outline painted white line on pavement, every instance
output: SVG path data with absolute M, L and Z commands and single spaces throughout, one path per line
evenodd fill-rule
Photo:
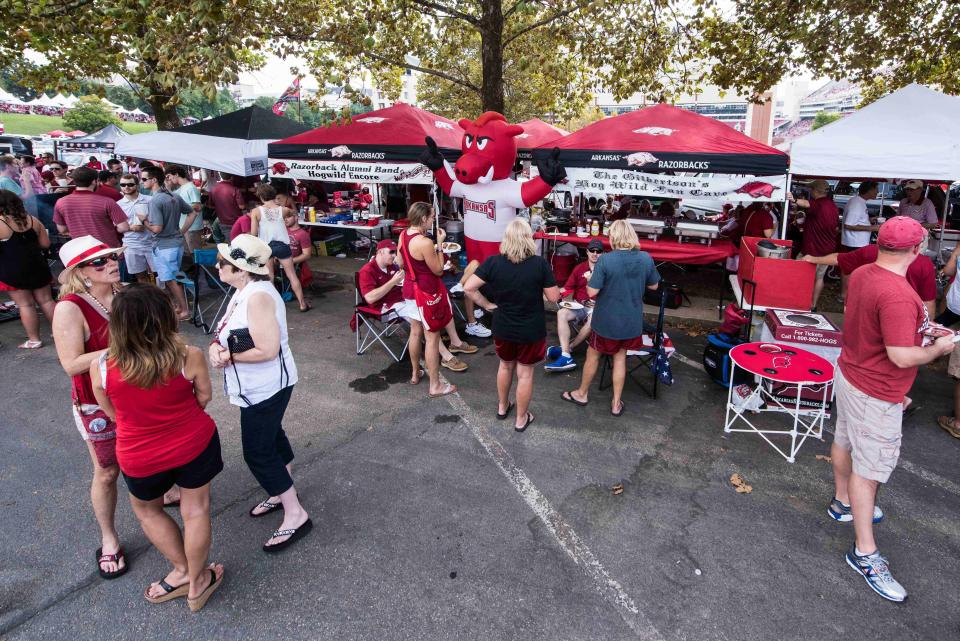
M 899 467 L 944 490 L 957 496 L 960 496 L 960 485 L 950 480 L 930 471 L 903 458 L 899 459 Z M 705 371 L 703 365 L 692 360 L 684 356 L 676 351 L 673 356 L 680 362 L 697 369 L 701 371 Z M 834 430 L 824 424 L 824 430 L 832 434 Z
M 457 411 L 476 439 L 562 548 L 593 582 L 596 589 L 616 607 L 617 611 L 628 626 L 644 641 L 662 641 L 663 637 L 637 606 L 621 585 L 612 577 L 577 533 L 554 508 L 498 441 L 492 437 L 477 416 L 467 405 L 459 391 L 447 397 L 453 409 Z

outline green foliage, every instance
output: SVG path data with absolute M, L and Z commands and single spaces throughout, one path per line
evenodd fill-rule
M 224 89 L 218 91 L 214 100 L 210 100 L 200 91 L 193 89 L 189 89 L 180 92 L 177 110 L 181 117 L 189 116 L 200 119 L 219 116 L 237 110 L 238 106 L 230 92 Z
M 88 133 L 92 133 L 111 124 L 122 124 L 112 111 L 97 96 L 83 96 L 73 108 L 67 111 L 63 117 L 63 124 L 69 130 L 80 130 Z
M 810 129 L 815 130 L 838 120 L 842 118 L 842 115 L 838 113 L 829 113 L 824 111 L 820 111 L 815 116 Z

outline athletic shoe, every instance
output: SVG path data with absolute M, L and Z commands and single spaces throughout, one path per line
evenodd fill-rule
M 834 498 L 828 507 L 827 513 L 830 517 L 839 522 L 853 522 L 853 517 L 851 507 Z M 884 517 L 884 514 L 879 506 L 875 504 L 873 514 L 873 523 L 880 523 Z
M 577 368 L 577 364 L 571 356 L 564 356 L 562 355 L 554 361 L 545 365 L 544 367 L 546 371 L 550 372 L 567 371 Z
M 546 354 L 546 359 L 552 362 L 559 358 L 562 354 L 562 348 L 559 346 L 552 346 L 547 349 Z
M 448 348 L 451 354 L 463 353 L 464 354 L 472 354 L 478 351 L 478 347 L 462 341 L 460 345 L 454 345 L 450 344 Z
M 466 363 L 459 359 L 455 356 L 451 356 L 451 358 L 447 360 L 440 362 L 443 367 L 455 372 L 460 372 L 464 371 L 469 368 Z
M 449 293 L 454 294 L 459 293 L 463 293 L 464 289 L 462 285 L 458 281 L 458 283 L 454 285 L 449 289 Z
M 861 556 L 856 554 L 856 549 L 852 546 L 846 555 L 846 562 L 862 576 L 870 587 L 882 597 L 891 601 L 898 602 L 904 602 L 908 596 L 902 585 L 895 580 L 890 572 L 887 560 L 877 551 L 871 554 Z
M 480 323 L 478 322 L 466 324 L 465 333 L 476 337 L 485 338 L 492 336 L 492 331 Z

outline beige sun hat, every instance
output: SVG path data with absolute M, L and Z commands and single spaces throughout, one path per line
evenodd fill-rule
M 217 245 L 218 252 L 226 260 L 239 269 L 261 275 L 268 275 L 267 261 L 271 258 L 271 252 L 269 245 L 257 237 L 249 234 L 239 234 L 229 244 L 221 243 Z
M 105 255 L 114 254 L 121 254 L 126 247 L 110 247 L 89 234 L 71 240 L 64 244 L 59 251 L 59 258 L 65 267 L 58 277 L 59 283 L 64 284 L 72 270 L 83 263 Z

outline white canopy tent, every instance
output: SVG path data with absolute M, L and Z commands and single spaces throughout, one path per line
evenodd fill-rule
M 50 100 L 58 106 L 62 107 L 66 107 L 70 106 L 70 102 L 69 102 L 68 98 L 61 93 L 58 93 L 55 97 Z
M 79 99 L 76 95 L 72 94 L 65 99 L 66 107 L 74 107 L 79 101 Z
M 21 100 L 14 95 L 0 88 L 0 103 L 12 104 L 17 105 L 21 105 L 26 104 Z
M 913 179 L 948 181 L 960 180 L 960 97 L 946 95 L 917 84 L 911 84 L 837 121 L 819 129 L 795 141 L 791 149 L 791 173 L 795 176 L 810 176 L 834 178 Z

